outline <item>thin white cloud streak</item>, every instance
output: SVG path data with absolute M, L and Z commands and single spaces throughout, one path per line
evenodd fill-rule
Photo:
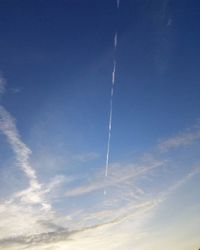
M 113 61 L 112 82 L 110 97 L 110 108 L 109 115 L 108 132 L 107 148 L 106 157 L 105 175 L 106 179 L 108 175 L 109 160 L 110 158 L 110 151 L 111 141 L 112 125 L 113 107 L 113 101 L 114 91 L 114 87 L 116 79 L 116 66 L 117 64 L 115 58 L 114 57 Z M 113 43 L 114 52 L 116 53 L 117 43 L 118 36 L 117 31 L 114 36 Z M 104 189 L 104 194 L 106 194 L 106 192 Z
M 171 149 L 177 148 L 182 146 L 186 146 L 191 144 L 195 141 L 200 139 L 200 128 L 199 124 L 192 130 L 188 130 L 179 134 L 179 135 L 172 137 L 161 142 L 158 146 L 158 147 L 161 152 L 165 152 Z
M 61 175 L 57 175 L 59 176 L 55 176 L 49 183 L 43 184 L 39 184 L 40 186 L 40 188 L 34 188 L 36 187 L 31 185 L 26 189 L 15 193 L 14 199 L 15 198 L 20 198 L 21 201 L 27 204 L 33 205 L 35 204 L 39 204 L 42 206 L 41 210 L 48 211 L 52 211 L 52 205 L 47 201 L 45 196 L 53 191 L 54 191 L 65 182 L 66 183 L 71 181 L 72 180 L 68 179 Z
M 17 164 L 28 179 L 30 184 L 28 188 L 19 192 L 15 193 L 15 198 L 20 198 L 22 202 L 34 204 L 37 203 L 41 203 L 44 209 L 50 209 L 50 205 L 45 202 L 44 201 L 42 196 L 41 185 L 38 180 L 35 171 L 31 165 L 30 166 L 29 159 L 31 154 L 31 150 L 23 143 L 21 139 L 15 124 L 15 120 L 3 106 L 0 106 L 0 132 L 5 135 L 6 138 L 11 148 L 15 154 L 17 160 Z M 6 80 L 1 76 L 0 77 L 0 94 L 3 94 L 5 91 Z
M 112 122 L 112 100 L 111 98 L 110 105 L 110 109 L 109 122 L 109 126 L 108 137 L 107 146 L 106 161 L 105 177 L 109 176 L 108 175 L 108 169 L 110 154 L 110 146 L 111 138 Z
M 0 73 L 0 95 L 3 94 L 4 94 L 6 85 L 6 81 L 1 75 Z
M 37 180 L 36 174 L 34 170 L 30 165 L 29 163 L 29 159 L 31 152 L 31 151 L 21 140 L 15 125 L 15 121 L 14 120 L 8 112 L 1 105 L 0 107 L 0 129 L 2 133 L 6 136 L 7 140 L 15 154 L 18 162 L 18 164 L 22 170 L 26 175 L 30 181 L 35 187 L 39 187 L 40 186 Z
M 114 49 L 118 48 L 117 47 L 118 37 L 118 33 L 116 32 L 114 36 Z
M 106 178 L 106 180 L 102 181 L 102 177 L 100 173 L 99 173 L 97 178 L 94 177 L 94 181 L 86 184 L 80 187 L 69 190 L 65 193 L 65 197 L 73 197 L 87 194 L 92 192 L 97 191 L 103 188 L 112 187 L 116 187 L 119 185 L 128 183 L 142 178 L 148 174 L 151 174 L 154 170 L 165 167 L 168 163 L 167 159 L 163 158 L 163 153 L 167 152 L 168 150 L 176 148 L 180 148 L 184 146 L 189 145 L 200 139 L 200 131 L 199 124 L 191 129 L 183 132 L 178 135 L 165 140 L 164 140 L 155 147 L 156 151 L 147 155 L 150 156 L 146 159 L 145 153 L 144 156 L 139 163 L 131 164 L 114 164 L 110 165 L 110 173 L 109 178 Z M 154 155 L 159 155 L 157 154 L 161 153 L 160 160 L 155 160 Z
M 135 218 L 138 222 L 139 219 L 141 224 L 141 219 L 145 220 L 145 219 L 150 213 L 151 211 L 151 216 L 152 216 L 155 210 L 154 209 L 158 207 L 161 203 L 165 202 L 170 195 L 180 188 L 186 183 L 194 177 L 194 176 L 199 175 L 200 171 L 200 167 L 196 167 L 198 168 L 194 168 L 188 173 L 180 179 L 179 179 L 165 190 L 163 192 L 159 193 L 152 199 L 143 202 L 139 202 L 135 204 L 130 197 L 129 201 L 130 201 L 128 205 L 127 206 L 123 206 L 121 207 L 121 211 L 119 210 L 117 211 L 117 215 L 115 220 L 113 220 L 113 224 L 120 224 L 131 219 Z
M 116 0 L 117 2 L 117 8 L 121 7 L 120 6 L 120 0 Z
M 18 94 L 23 90 L 21 88 L 17 87 L 15 88 L 9 88 L 8 91 L 9 91 L 13 94 Z
M 115 84 L 116 70 L 116 62 L 114 59 L 113 63 L 113 67 L 112 78 L 112 84 L 114 85 Z M 113 96 L 113 90 L 112 88 L 111 96 Z
M 149 172 L 156 168 L 160 168 L 164 166 L 166 164 L 166 160 L 162 161 L 155 160 L 155 161 L 150 162 L 147 164 L 143 163 L 134 165 L 132 164 L 125 165 L 115 164 L 112 166 L 110 166 L 110 176 L 103 183 L 101 176 L 101 175 L 91 183 L 85 185 L 68 191 L 65 194 L 66 197 L 70 197 L 83 195 L 94 191 L 97 191 L 106 187 L 110 187 L 118 185 L 116 184 L 124 183 L 128 180 L 134 181 L 136 179 L 146 175 Z
M 95 152 L 88 152 L 90 153 L 77 154 L 72 156 L 72 159 L 75 161 L 83 163 L 95 160 L 99 158 L 99 154 Z
M 200 167 L 196 167 L 194 168 L 188 173 L 183 177 L 175 182 L 168 190 L 169 191 L 165 192 L 162 196 L 163 198 L 169 195 L 169 194 L 177 189 L 183 185 L 187 182 L 192 178 L 200 173 Z
M 110 208 L 106 210 L 105 208 L 108 204 L 104 202 L 103 208 L 105 209 L 94 212 L 88 211 L 88 215 L 86 210 L 82 216 L 82 221 L 83 225 L 88 223 L 91 221 L 95 221 L 101 223 L 104 221 L 110 221 L 110 224 L 116 225 L 135 217 L 137 221 L 141 214 L 145 214 L 150 212 L 160 204 L 164 202 L 170 195 L 187 182 L 193 177 L 200 173 L 200 168 L 195 168 L 180 179 L 177 180 L 172 184 L 165 190 L 157 192 L 153 196 L 149 196 L 150 191 L 145 198 L 141 200 L 137 200 L 133 199 L 129 192 L 130 187 L 126 187 L 124 191 L 118 195 L 118 198 L 115 194 L 109 198 Z M 123 200 L 123 196 L 127 194 L 127 198 L 126 202 L 120 203 L 118 202 Z M 143 197 L 143 190 L 139 190 L 139 196 Z M 116 199 L 118 200 L 117 207 L 115 207 Z
M 12 116 L 8 113 L 4 107 L 0 106 L 0 131 L 5 135 L 10 146 L 14 153 L 15 153 L 17 161 L 17 164 L 29 180 L 29 186 L 27 189 L 20 191 L 16 193 L 16 197 L 20 198 L 22 202 L 33 204 L 37 204 L 40 203 L 43 207 L 45 209 L 50 209 L 50 204 L 46 203 L 44 200 L 43 196 L 43 192 L 41 189 L 42 185 L 39 182 L 35 171 L 31 165 L 30 166 L 29 160 L 31 153 L 31 151 L 22 141 L 16 127 L 15 122 Z

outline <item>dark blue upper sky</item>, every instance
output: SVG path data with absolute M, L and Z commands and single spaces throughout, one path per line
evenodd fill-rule
M 120 13 L 115 6 L 115 1 L 69 1 L 39 1 L 35 0 L 25 1 L 13 0 L 5 1 L 1 0 L 0 5 L 0 68 L 9 83 L 7 93 L 3 100 L 4 105 L 17 117 L 19 127 L 28 139 L 32 125 L 43 119 L 45 129 L 43 139 L 48 143 L 51 139 L 47 133 L 52 133 L 52 141 L 67 141 L 70 147 L 79 150 L 83 147 L 95 147 L 99 150 L 105 151 L 107 125 L 109 106 L 109 99 L 113 52 L 113 36 L 116 29 L 119 33 L 119 40 L 117 54 L 117 77 L 114 101 L 112 145 L 112 157 L 131 151 L 139 150 L 149 146 L 159 138 L 168 136 L 194 123 L 199 116 L 200 97 L 200 76 L 199 72 L 200 56 L 200 35 L 199 31 L 200 19 L 200 1 L 149 1 L 145 0 L 139 1 L 126 0 L 121 2 Z M 13 95 L 14 89 L 20 89 L 19 93 Z

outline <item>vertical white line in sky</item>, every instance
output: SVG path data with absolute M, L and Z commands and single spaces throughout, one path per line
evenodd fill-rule
M 117 8 L 119 8 L 120 4 L 120 0 L 117 0 Z
M 112 83 L 114 86 L 115 82 L 116 68 L 116 62 L 114 59 L 113 63 L 113 67 L 112 76 Z M 112 91 L 111 92 L 112 94 Z M 111 94 L 111 96 L 112 96 L 112 95 Z
M 110 154 L 110 144 L 111 140 L 112 126 L 112 121 L 113 107 L 113 103 L 114 87 L 116 79 L 116 61 L 115 56 L 117 45 L 117 31 L 114 36 L 114 40 L 113 44 L 114 52 L 113 66 L 112 75 L 112 84 L 110 98 L 110 109 L 109 116 L 108 133 L 107 149 L 106 158 L 106 163 L 105 176 L 107 179 L 108 174 L 108 170 Z M 106 194 L 106 190 L 104 190 L 104 194 Z
M 114 36 L 114 46 L 115 50 L 117 47 L 117 42 L 118 36 L 117 31 Z
M 112 127 L 112 123 L 113 105 L 114 87 L 116 79 L 116 65 L 117 67 L 116 58 L 116 51 L 118 43 L 118 34 L 119 33 L 115 32 L 113 42 L 113 46 L 114 54 L 113 63 L 112 78 L 112 82 L 110 98 L 110 109 L 109 116 L 108 133 L 107 149 L 106 158 L 105 176 L 106 179 L 108 175 L 108 170 L 110 155 L 110 149 L 111 139 Z M 118 10 L 120 5 L 120 0 L 117 0 L 116 2 L 117 6 Z M 104 188 L 104 195 L 106 194 L 106 190 Z

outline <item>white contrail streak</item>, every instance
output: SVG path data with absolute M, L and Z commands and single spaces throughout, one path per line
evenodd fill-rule
M 5 92 L 5 88 L 6 82 L 4 78 L 0 75 L 0 95 L 4 93 Z
M 107 149 L 106 158 L 105 176 L 107 179 L 108 174 L 108 170 L 110 155 L 110 149 L 111 139 L 112 127 L 112 123 L 113 105 L 114 87 L 116 79 L 116 65 L 117 67 L 116 58 L 116 51 L 118 43 L 118 34 L 119 33 L 115 32 L 113 42 L 113 46 L 114 54 L 113 63 L 112 78 L 112 82 L 110 98 L 110 109 L 109 116 L 108 133 Z M 118 10 L 120 5 L 120 0 L 117 0 L 116 2 L 117 6 Z M 106 190 L 104 188 L 104 195 L 106 194 Z
M 105 177 L 109 176 L 108 175 L 108 169 L 110 154 L 110 143 L 111 139 L 112 125 L 112 121 L 113 107 L 113 103 L 114 87 L 116 79 L 116 61 L 114 57 L 113 62 L 112 80 L 111 94 L 110 97 L 110 109 L 109 116 L 108 133 L 107 150 L 106 158 L 106 162 Z M 114 36 L 114 50 L 116 50 L 117 46 L 117 31 Z M 105 194 L 105 191 L 104 192 Z
M 31 153 L 31 151 L 21 140 L 15 125 L 14 119 L 11 116 L 1 105 L 0 107 L 0 131 L 6 136 L 8 141 L 16 155 L 18 163 L 22 170 L 26 175 L 32 184 L 33 183 L 37 184 L 37 179 L 36 174 L 33 168 L 30 166 L 29 161 L 29 157 Z
M 29 161 L 30 161 L 31 150 L 23 143 L 21 139 L 15 124 L 15 121 L 11 115 L 6 110 L 4 107 L 0 106 L 0 132 L 4 134 L 6 137 L 8 142 L 16 156 L 17 162 L 23 173 L 25 174 L 29 181 L 29 186 L 28 188 L 17 193 L 16 193 L 15 197 L 20 197 L 20 200 L 26 203 L 31 204 L 41 204 L 43 208 L 43 209 L 47 210 L 48 209 L 49 210 L 51 206 L 43 199 L 43 193 L 41 189 L 41 185 L 38 180 L 36 173 L 34 169 L 31 165 Z
M 109 127 L 108 136 L 107 149 L 106 160 L 106 164 L 105 177 L 109 176 L 108 175 L 108 167 L 109 163 L 110 149 L 111 132 L 112 128 L 112 109 L 113 103 L 112 105 L 113 100 L 112 102 L 112 96 L 111 99 L 110 104 L 110 108 L 109 123 Z M 112 90 L 113 92 L 113 87 Z
M 118 36 L 117 31 L 114 36 L 114 48 L 116 49 L 117 48 L 117 44 Z
M 119 8 L 120 4 L 120 0 L 117 0 L 117 8 Z
M 31 166 L 30 161 L 30 156 L 32 152 L 31 151 L 21 139 L 15 124 L 15 121 L 11 115 L 7 111 L 4 107 L 0 106 L 0 132 L 1 132 L 6 136 L 7 140 L 16 156 L 17 161 L 18 165 L 29 180 L 29 186 L 28 188 L 17 193 L 15 195 L 16 198 L 19 197 L 21 201 L 26 203 L 27 204 L 41 204 L 43 210 L 50 211 L 51 207 L 51 204 L 47 203 L 43 196 L 45 191 L 41 190 L 42 186 L 38 180 L 36 173 L 33 167 Z
M 114 86 L 115 82 L 116 68 L 116 62 L 114 59 L 113 63 L 113 67 L 112 76 L 112 83 Z M 111 95 L 112 97 L 112 93 L 113 93 L 111 90 Z

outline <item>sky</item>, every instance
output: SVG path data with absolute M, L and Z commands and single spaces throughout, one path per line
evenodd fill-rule
M 5 250 L 101 250 L 151 250 L 198 250 L 200 246 L 200 195 L 200 75 L 199 71 L 200 59 L 200 2 L 196 0 L 57 0 L 0 0 L 0 195 L 0 249 Z

